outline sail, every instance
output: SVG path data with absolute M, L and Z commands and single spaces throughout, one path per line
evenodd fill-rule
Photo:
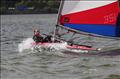
M 120 23 L 117 23 L 120 18 L 118 16 L 119 10 L 120 12 L 119 4 L 118 0 L 62 0 L 60 10 L 59 9 L 58 25 L 63 25 L 61 26 L 66 27 L 68 28 L 76 31 L 80 31 L 94 34 L 105 36 L 115 37 L 119 37 L 120 35 Z

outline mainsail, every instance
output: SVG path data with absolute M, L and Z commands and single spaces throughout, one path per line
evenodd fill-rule
M 117 0 L 61 0 L 61 4 L 59 12 L 57 25 L 59 25 L 61 27 L 68 29 L 69 31 L 80 32 L 80 31 L 93 34 L 98 35 L 113 37 L 119 37 L 120 35 L 120 23 L 117 23 L 120 18 L 118 16 L 118 15 L 120 11 L 119 5 L 119 1 Z M 118 17 L 119 19 L 117 19 Z

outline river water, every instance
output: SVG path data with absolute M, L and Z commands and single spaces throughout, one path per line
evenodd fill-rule
M 22 52 L 24 55 L 20 55 L 20 53 L 18 50 L 18 45 L 25 39 L 31 38 L 33 34 L 32 30 L 34 29 L 32 28 L 40 28 L 42 32 L 47 33 L 53 31 L 56 21 L 57 15 L 55 14 L 42 14 L 38 15 L 2 15 L 1 18 L 1 78 L 4 79 L 120 79 L 120 56 L 80 56 L 68 55 L 62 56 L 56 52 L 56 54 L 50 54 L 51 52 L 47 53 L 43 51 L 42 53 L 38 52 L 31 53 L 31 51 L 26 51 Z M 99 47 L 101 47 L 112 46 L 116 48 L 120 48 L 120 40 L 114 40 L 98 39 L 94 39 L 86 37 L 86 39 L 92 40 L 94 42 L 93 45 Z M 120 52 L 120 50 L 116 50 L 118 51 L 111 51 L 114 53 L 118 52 L 119 54 Z M 24 54 L 24 53 L 29 52 L 29 54 Z

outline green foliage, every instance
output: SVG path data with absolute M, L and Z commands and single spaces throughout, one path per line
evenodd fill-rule
M 22 1 L 17 3 L 16 2 L 15 7 L 19 6 L 24 5 L 24 1 Z
M 55 2 L 51 0 L 47 2 L 47 4 L 49 7 L 53 7 L 55 3 Z
M 0 7 L 0 14 L 4 14 L 5 10 L 6 12 L 6 7 L 2 6 L 4 7 Z
M 31 1 L 23 0 L 21 2 L 17 2 L 15 5 L 16 7 L 19 6 L 24 5 L 29 7 L 33 7 L 41 9 L 45 7 L 49 7 L 53 8 L 54 7 L 58 7 L 59 4 L 56 5 L 56 2 L 51 0 L 35 0 Z
M 27 6 L 29 8 L 33 7 L 32 8 L 34 9 L 21 10 L 21 11 L 17 9 L 14 10 L 14 12 L 19 13 L 43 13 L 41 12 L 45 13 L 43 12 L 48 13 L 53 13 L 51 12 L 55 13 L 54 12 L 56 13 L 58 9 L 60 1 L 56 0 L 22 0 L 20 1 L 16 1 L 15 5 L 14 3 L 15 8 L 19 7 L 20 6 Z

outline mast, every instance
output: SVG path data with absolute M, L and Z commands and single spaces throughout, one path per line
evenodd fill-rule
M 59 25 L 59 22 L 61 14 L 63 8 L 64 2 L 66 0 L 61 0 L 60 5 L 58 12 L 57 19 L 57 24 L 55 25 Z
M 63 8 L 64 0 L 61 0 L 60 2 L 60 6 L 58 12 L 56 24 L 54 31 L 53 38 L 54 41 L 56 36 L 56 31 L 57 27 L 59 24 L 59 22 L 61 14 L 62 8 Z

